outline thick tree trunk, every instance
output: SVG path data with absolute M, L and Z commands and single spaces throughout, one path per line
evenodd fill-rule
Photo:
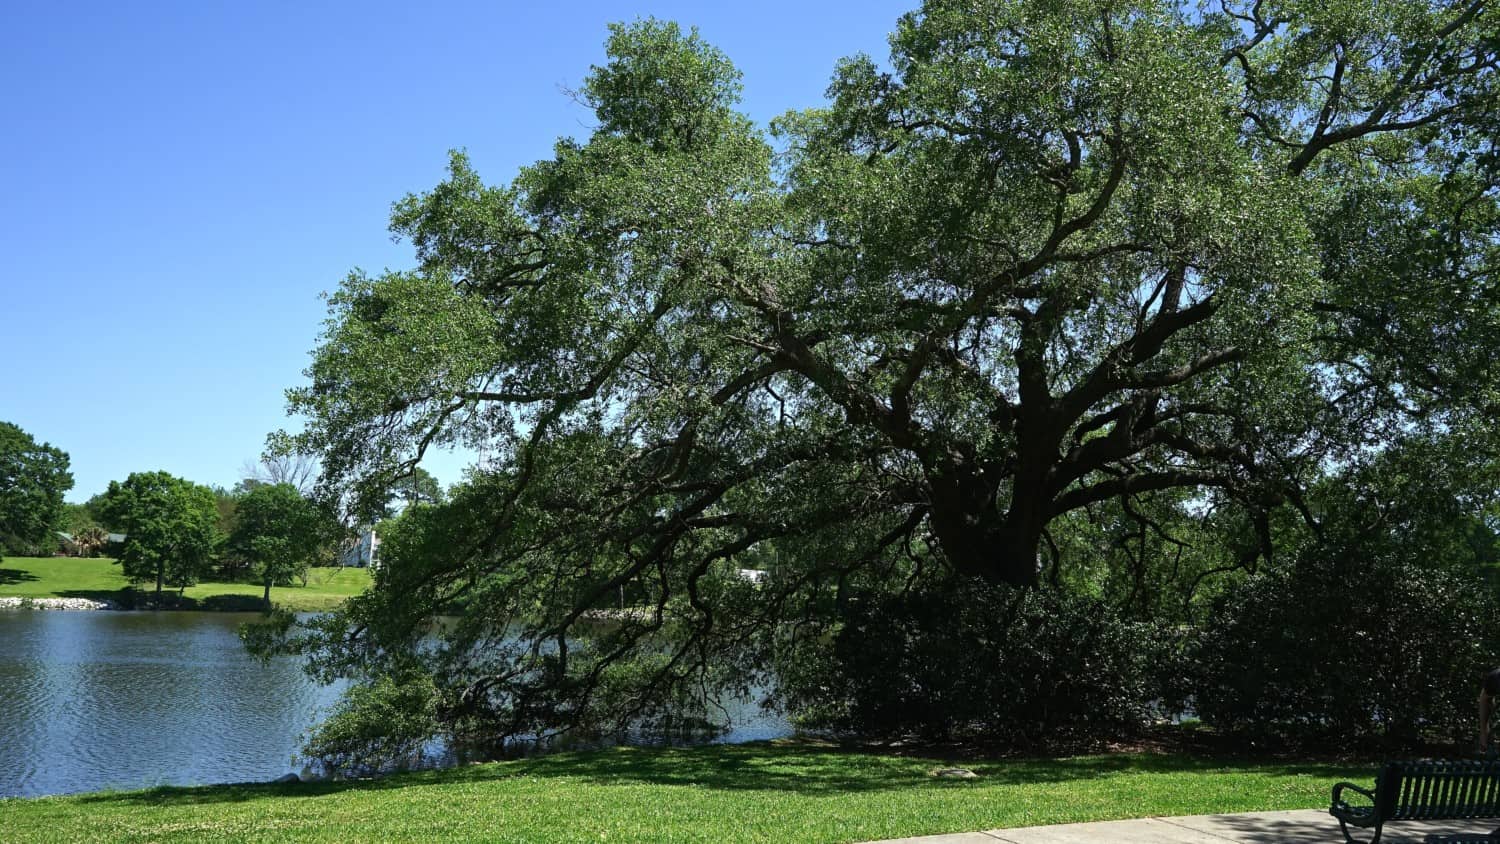
M 987 538 L 987 524 L 994 515 L 985 513 L 979 491 L 968 473 L 960 474 L 950 468 L 944 472 L 929 474 L 928 481 L 931 492 L 930 522 L 940 549 L 951 565 L 960 573 L 985 577 L 990 567 L 991 550 Z
M 1036 587 L 1039 577 L 1039 552 L 1043 533 L 1052 515 L 1053 499 L 1050 480 L 1059 458 L 1059 449 L 1064 425 L 1057 418 L 1050 399 L 1042 403 L 1047 394 L 1044 382 L 1030 385 L 1035 401 L 1041 409 L 1031 409 L 1021 414 L 1016 428 L 1017 448 L 1009 505 L 1003 516 L 996 515 L 998 526 L 987 536 L 993 547 L 990 580 L 1024 588 Z
M 1020 493 L 1004 517 L 997 511 L 993 493 L 979 483 L 971 473 L 959 476 L 949 475 L 930 478 L 932 493 L 930 523 L 942 552 L 951 565 L 961 573 L 982 578 L 992 583 L 1003 583 L 1023 588 L 1035 587 L 1038 577 L 1038 555 L 1048 504 L 1040 495 Z
M 264 595 L 263 599 L 265 608 L 268 612 L 271 608 L 271 599 L 270 595 L 272 583 L 269 578 L 264 581 Z
M 164 565 L 157 566 L 154 604 L 153 608 L 158 609 L 161 607 L 162 595 L 164 583 Z
M 997 550 L 997 579 L 1015 586 L 1028 587 L 1036 585 L 1039 572 L 1038 558 L 1042 535 L 1050 517 L 1052 502 L 1045 492 L 1046 468 L 1019 475 L 1015 478 L 1010 507 L 1005 516 L 1003 524 L 994 537 Z
M 1007 528 L 1001 530 L 995 538 L 994 573 L 991 579 L 1021 588 L 1029 588 L 1037 585 L 1039 572 L 1038 558 L 1041 539 L 1040 525 L 1024 525 L 1017 529 Z

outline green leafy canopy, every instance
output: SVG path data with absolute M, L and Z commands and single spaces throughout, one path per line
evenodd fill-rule
M 135 581 L 154 581 L 158 604 L 165 585 L 181 587 L 195 584 L 211 563 L 211 555 L 219 539 L 216 529 L 218 514 L 213 490 L 161 471 L 132 473 L 123 481 L 112 481 L 104 494 L 101 509 L 105 521 L 126 535 L 118 560 L 126 576 Z
M 766 133 L 737 111 L 739 75 L 721 52 L 673 24 L 650 20 L 611 28 L 607 63 L 592 70 L 578 94 L 598 123 L 501 187 L 486 185 L 460 152 L 440 185 L 396 203 L 391 228 L 415 245 L 418 268 L 350 277 L 337 292 L 305 386 L 289 391 L 308 428 L 279 445 L 321 457 L 323 492 L 355 504 L 380 497 L 431 448 L 462 443 L 488 458 L 446 506 L 417 518 L 380 573 L 380 587 L 300 642 L 326 672 L 365 675 L 422 667 L 446 722 L 507 735 L 629 721 L 766 668 L 784 644 L 776 630 L 816 636 L 859 594 L 897 592 L 930 577 L 1059 589 L 1106 560 L 1084 525 L 1108 517 L 1148 525 L 1210 512 L 1251 537 L 1243 565 L 1272 554 L 1274 528 L 1288 517 L 1316 522 L 1304 491 L 1395 438 L 1463 432 L 1486 449 L 1497 384 L 1486 362 L 1497 348 L 1496 17 L 1480 3 L 1264 0 L 1203 6 L 1154 2 L 932 0 L 898 22 L 887 66 L 859 56 L 838 65 L 825 107 L 784 115 Z M 460 614 L 442 650 L 410 647 L 432 613 Z M 580 636 L 589 618 L 622 603 L 635 608 L 603 632 Z M 769 569 L 755 587 L 736 570 Z
M 229 537 L 229 545 L 252 563 L 257 579 L 265 585 L 267 605 L 272 585 L 286 583 L 305 572 L 317 556 L 321 547 L 337 537 L 338 523 L 321 507 L 301 494 L 292 484 L 284 482 L 255 486 L 236 499 L 235 526 Z
M 47 443 L 37 443 L 31 435 L 12 423 L 0 421 L 0 551 L 6 546 L 18 546 L 27 549 L 46 543 L 63 514 L 63 496 L 73 485 L 68 454 Z

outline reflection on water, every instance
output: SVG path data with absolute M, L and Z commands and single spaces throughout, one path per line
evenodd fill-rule
M 0 755 L 0 796 L 27 796 L 143 786 L 271 779 L 292 770 L 291 758 L 320 708 L 333 704 L 339 690 L 313 684 L 290 659 L 263 665 L 245 654 L 235 629 L 253 614 L 13 611 L 0 613 Z
M 279 659 L 263 665 L 244 652 L 236 630 L 253 613 L 0 611 L 0 797 L 57 794 L 116 788 L 269 780 L 298 769 L 292 761 L 305 733 L 337 699 L 339 688 L 315 685 L 291 659 Z M 740 742 L 785 736 L 790 731 L 784 719 L 763 713 L 752 701 L 725 701 L 732 725 L 717 741 Z

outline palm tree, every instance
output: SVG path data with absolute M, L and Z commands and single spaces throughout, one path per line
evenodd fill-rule
M 80 556 L 95 557 L 108 541 L 108 533 L 98 526 L 88 526 L 77 531 L 74 535 L 73 540 L 78 549 Z

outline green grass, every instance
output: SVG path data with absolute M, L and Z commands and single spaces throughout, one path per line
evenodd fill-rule
M 134 605 L 151 587 L 134 588 L 124 576 L 119 566 L 109 559 L 7 557 L 0 561 L 0 597 L 78 597 L 112 601 L 128 606 Z M 368 588 L 370 580 L 369 570 L 350 568 L 315 568 L 310 572 L 307 586 L 272 587 L 272 602 L 296 611 L 320 611 L 336 608 L 343 600 Z M 186 609 L 251 611 L 260 609 L 263 587 L 259 584 L 204 582 L 186 589 L 179 606 Z
M 1340 779 L 1370 780 L 1374 771 L 1355 765 L 1252 763 L 1159 754 L 1121 754 L 1048 760 L 943 760 L 859 753 L 797 744 L 758 744 L 687 749 L 624 749 L 550 756 L 360 782 L 177 788 L 0 802 L 0 838 L 8 842 L 233 840 L 237 841 L 648 842 L 847 842 L 981 829 L 1149 816 L 1326 807 L 1331 784 Z M 933 768 L 961 763 L 981 775 L 977 780 L 939 780 L 928 775 Z

